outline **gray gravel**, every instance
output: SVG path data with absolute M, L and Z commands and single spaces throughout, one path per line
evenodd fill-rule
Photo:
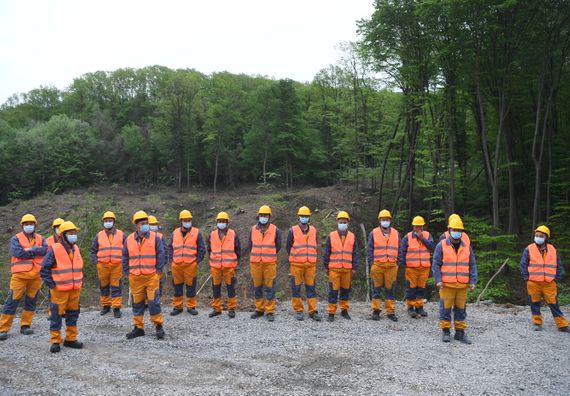
M 353 321 L 346 321 L 338 316 L 334 323 L 295 320 L 287 302 L 279 306 L 274 324 L 263 319 L 251 320 L 248 312 L 239 312 L 236 319 L 230 320 L 225 314 L 209 320 L 206 308 L 201 307 L 199 316 L 192 317 L 186 313 L 173 318 L 165 314 L 166 340 L 156 340 L 151 326 L 147 325 L 147 336 L 129 341 L 124 338 L 131 326 L 130 312 L 125 308 L 123 318 L 100 317 L 97 311 L 82 312 L 79 319 L 79 335 L 86 347 L 81 351 L 65 348 L 58 354 L 50 354 L 48 323 L 43 312 L 34 323 L 36 333 L 31 336 L 19 335 L 16 322 L 8 340 L 0 344 L 0 394 L 184 394 L 491 394 L 570 395 L 570 335 L 557 332 L 549 313 L 545 314 L 544 332 L 531 332 L 529 307 L 468 306 L 469 335 L 475 344 L 467 346 L 454 342 L 441 344 L 436 304 L 428 304 L 429 318 L 411 319 L 405 314 L 403 304 L 398 304 L 399 323 L 392 323 L 384 317 L 377 323 L 369 319 L 370 312 L 366 304 L 358 303 L 351 307 Z M 326 304 L 320 303 L 322 313 Z

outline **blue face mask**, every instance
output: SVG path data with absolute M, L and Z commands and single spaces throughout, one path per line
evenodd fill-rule
M 149 224 L 144 224 L 140 226 L 140 229 L 141 233 L 145 233 L 149 232 L 150 228 Z
M 462 234 L 462 232 L 460 231 L 451 231 L 450 234 L 453 239 L 458 240 L 461 238 Z
M 387 220 L 382 220 L 381 223 L 381 227 L 386 229 L 390 227 L 391 222 Z
M 267 224 L 269 222 L 269 218 L 267 217 L 259 217 L 259 223 L 263 225 Z
M 114 222 L 112 221 L 105 221 L 103 224 L 103 225 L 105 229 L 109 229 L 113 228 L 114 224 Z
M 23 226 L 24 233 L 30 234 L 34 232 L 35 230 L 35 226 L 33 225 L 27 225 Z
M 302 224 L 308 224 L 310 219 L 309 217 L 299 217 L 299 222 Z
M 224 222 L 221 222 L 217 223 L 217 225 L 218 229 L 222 230 L 226 229 L 227 225 L 228 224 Z
M 534 241 L 535 243 L 539 245 L 543 245 L 545 243 L 545 239 L 546 238 L 542 237 L 535 236 Z
M 71 235 L 67 235 L 66 237 L 67 241 L 71 244 L 75 244 L 77 242 L 78 238 L 79 237 L 75 234 Z
M 192 222 L 182 222 L 182 224 L 183 228 L 188 229 L 190 229 L 192 226 Z
M 157 232 L 159 229 L 158 225 L 150 225 L 149 227 L 151 232 L 152 231 Z
M 348 224 L 346 223 L 339 223 L 338 226 L 338 230 L 341 231 L 346 231 L 348 228 Z

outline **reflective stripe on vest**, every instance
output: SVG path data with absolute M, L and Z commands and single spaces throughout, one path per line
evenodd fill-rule
M 225 235 L 221 241 L 220 239 L 218 230 L 212 231 L 210 235 L 210 252 L 209 263 L 212 268 L 220 268 L 225 267 L 229 268 L 236 267 L 238 262 L 235 250 L 235 231 L 232 229 L 228 229 Z
M 406 255 L 406 266 L 412 268 L 416 268 L 421 267 L 428 268 L 431 266 L 430 259 L 430 252 L 423 242 L 421 242 L 419 238 L 414 238 L 411 231 L 407 234 L 408 242 L 408 247 Z M 430 236 L 429 232 L 425 231 L 422 231 L 422 235 L 425 240 L 428 240 Z
M 547 243 L 547 249 L 544 257 L 535 243 L 528 245 L 529 257 L 529 262 L 528 266 L 529 278 L 530 281 L 547 282 L 551 282 L 556 278 L 557 264 L 557 252 L 553 245 Z
M 330 235 L 331 252 L 330 255 L 328 268 L 345 268 L 352 269 L 352 261 L 355 239 L 353 232 L 348 231 L 343 244 L 343 242 L 338 231 L 332 231 Z
M 98 262 L 105 263 L 120 263 L 122 258 L 123 241 L 124 235 L 122 231 L 118 230 L 117 229 L 113 237 L 112 243 L 110 240 L 106 232 L 103 230 L 98 233 L 98 247 L 97 256 Z
M 294 263 L 317 263 L 317 251 L 316 228 L 310 225 L 307 234 L 304 234 L 299 224 L 292 227 L 293 239 L 293 243 L 290 250 L 289 257 L 289 262 Z
M 441 278 L 443 283 L 461 283 L 465 284 L 469 283 L 470 277 L 469 269 L 470 257 L 470 245 L 466 244 L 460 247 L 457 253 L 451 243 L 448 244 L 448 240 L 441 241 L 442 248 L 442 255 Z
M 56 264 L 51 270 L 51 274 L 55 284 L 55 289 L 62 291 L 76 290 L 82 288 L 83 278 L 83 260 L 78 246 L 73 244 L 73 261 L 70 257 L 64 246 L 60 243 L 55 243 L 52 247 Z
M 157 236 L 155 232 L 151 231 L 149 233 L 149 238 L 145 238 L 140 246 L 135 237 L 135 233 L 130 234 L 127 240 L 127 247 L 129 255 L 129 272 L 134 275 L 146 275 L 156 273 L 156 266 L 157 262 L 156 253 L 156 240 Z
M 277 227 L 270 223 L 264 234 L 258 229 L 257 225 L 253 225 L 251 232 L 251 239 L 252 245 L 250 257 L 250 262 L 260 263 L 258 262 L 267 263 L 275 263 L 277 260 L 277 252 L 275 242 Z
M 173 252 L 172 262 L 176 264 L 189 263 L 194 263 L 197 259 L 197 249 L 199 230 L 198 228 L 192 227 L 184 237 L 181 228 L 174 229 L 172 240 Z
M 43 260 L 43 256 L 23 259 L 12 256 L 11 261 L 11 273 L 28 272 L 34 269 L 39 270 Z M 21 247 L 26 250 L 32 247 L 41 247 L 43 242 L 42 236 L 34 232 L 34 241 L 30 242 L 30 241 L 24 232 L 21 232 L 16 235 Z
M 379 262 L 383 263 L 387 262 L 391 262 L 395 263 L 397 260 L 398 251 L 399 247 L 399 235 L 398 231 L 391 227 L 389 236 L 387 240 L 379 226 L 373 230 L 373 239 L 374 243 L 373 258 L 374 262 Z

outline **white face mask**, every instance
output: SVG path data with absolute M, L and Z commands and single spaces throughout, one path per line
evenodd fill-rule
M 539 245 L 543 245 L 545 241 L 545 238 L 543 237 L 535 236 L 534 241 L 535 243 Z
M 192 222 L 188 221 L 190 222 L 182 222 L 182 224 L 183 228 L 188 229 L 190 229 L 192 226 Z
M 389 220 L 382 220 L 381 223 L 381 227 L 387 229 L 385 228 L 389 228 L 391 223 Z
M 35 230 L 35 226 L 33 225 L 25 225 L 24 227 L 23 225 L 23 230 L 26 234 L 30 234 L 34 232 Z
M 263 225 L 267 224 L 269 222 L 269 218 L 267 217 L 259 217 L 259 223 Z
M 217 228 L 221 230 L 223 230 L 227 228 L 227 223 L 223 222 L 218 222 L 217 224 Z
M 150 230 L 155 232 L 158 231 L 159 228 L 158 225 L 150 225 Z
M 112 221 L 105 221 L 103 224 L 103 225 L 105 229 L 109 229 L 113 228 L 114 224 L 114 222 Z
M 341 231 L 346 231 L 348 228 L 348 224 L 346 223 L 339 223 L 338 226 L 338 230 Z
M 461 239 L 462 236 L 462 232 L 460 231 L 451 231 L 450 234 L 453 239 L 457 240 Z

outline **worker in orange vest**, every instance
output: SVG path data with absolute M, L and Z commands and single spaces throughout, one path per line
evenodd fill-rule
M 384 209 L 379 212 L 378 218 L 380 224 L 369 235 L 367 246 L 367 258 L 370 265 L 370 276 L 373 284 L 372 301 L 372 320 L 380 320 L 381 304 L 381 294 L 383 288 L 385 292 L 385 308 L 387 313 L 387 317 L 394 322 L 398 321 L 395 311 L 395 288 L 398 270 L 397 260 L 400 243 L 400 239 L 398 231 L 391 226 L 392 215 L 388 210 Z
M 446 239 L 439 242 L 434 251 L 432 269 L 436 284 L 439 289 L 440 299 L 440 319 L 439 324 L 442 331 L 442 342 L 450 342 L 451 317 L 453 313 L 455 332 L 454 339 L 466 344 L 472 344 L 465 334 L 466 325 L 466 306 L 468 289 L 475 289 L 477 281 L 477 266 L 471 243 L 461 238 L 464 231 L 463 221 L 454 218 L 450 224 L 450 236 Z
M 61 332 L 63 317 L 66 324 L 65 339 L 62 345 L 75 349 L 83 349 L 83 343 L 77 341 L 77 324 L 79 313 L 81 288 L 83 283 L 83 261 L 80 250 L 77 244 L 77 233 L 80 229 L 72 222 L 67 221 L 60 225 L 62 240 L 56 243 L 50 248 L 43 261 L 41 271 L 41 276 L 44 282 L 50 289 L 50 352 L 55 353 L 60 352 L 60 345 L 62 341 Z
M 162 302 L 163 290 L 166 277 L 166 271 L 167 273 L 166 265 L 169 261 L 169 251 L 167 248 L 168 245 L 166 241 L 166 237 L 164 235 L 161 231 L 160 224 L 156 216 L 149 215 L 148 219 L 149 227 L 150 231 L 156 232 L 156 233 L 162 241 L 163 245 L 165 248 L 165 267 L 160 277 L 159 287 L 160 297 L 161 304 Z M 148 305 L 148 301 L 145 301 L 146 305 Z
M 20 220 L 22 231 L 12 237 L 10 242 L 11 260 L 11 271 L 10 288 L 0 318 L 0 340 L 7 340 L 8 332 L 11 328 L 20 300 L 24 297 L 24 307 L 20 323 L 20 333 L 26 335 L 34 334 L 31 328 L 32 321 L 35 313 L 37 296 L 42 284 L 39 272 L 41 263 L 48 249 L 45 239 L 36 231 L 37 223 L 35 216 L 26 213 Z
M 159 282 L 165 263 L 165 250 L 162 240 L 155 231 L 150 231 L 147 213 L 141 210 L 134 214 L 132 220 L 137 230 L 128 236 L 122 252 L 122 262 L 123 274 L 128 275 L 132 298 L 133 319 L 134 325 L 133 330 L 126 335 L 127 340 L 145 335 L 144 328 L 144 312 L 146 308 L 145 302 L 148 301 L 148 308 L 151 321 L 156 328 L 156 339 L 162 339 L 166 336 L 163 327 L 163 317 L 160 304 Z
M 354 234 L 348 230 L 350 219 L 349 214 L 345 211 L 340 211 L 337 216 L 337 230 L 330 233 L 326 240 L 323 256 L 323 263 L 327 271 L 329 278 L 328 315 L 327 321 L 331 322 L 334 321 L 340 291 L 340 300 L 341 316 L 346 319 L 351 320 L 350 316 L 348 312 L 352 279 L 355 274 L 359 264 L 359 257 L 358 244 Z
M 239 239 L 234 230 L 229 228 L 230 217 L 227 212 L 219 212 L 216 218 L 216 229 L 212 231 L 207 239 L 207 248 L 209 255 L 209 261 L 213 292 L 212 311 L 207 315 L 211 318 L 222 314 L 221 294 L 221 289 L 222 281 L 226 284 L 228 299 L 227 307 L 229 319 L 235 318 L 237 305 L 235 271 L 241 256 L 241 247 Z
M 61 238 L 60 234 L 59 227 L 65 221 L 61 218 L 57 218 L 52 221 L 51 227 L 53 231 L 53 235 L 49 236 L 51 237 L 46 238 L 46 243 L 48 247 L 51 247 L 54 243 L 59 242 L 61 242 Z
M 430 271 L 431 263 L 431 252 L 435 249 L 435 244 L 430 233 L 424 230 L 425 222 L 424 218 L 420 216 L 415 216 L 412 222 L 413 230 L 404 236 L 401 241 L 398 257 L 398 261 L 399 265 L 405 268 L 406 287 L 405 296 L 409 316 L 413 318 L 426 317 L 427 313 L 424 309 L 424 302 L 426 286 Z
M 304 206 L 299 209 L 297 213 L 299 224 L 292 227 L 289 231 L 287 238 L 286 249 L 289 255 L 290 271 L 292 294 L 292 306 L 297 320 L 304 320 L 304 307 L 301 297 L 301 286 L 304 282 L 305 286 L 309 317 L 316 321 L 322 321 L 321 316 L 317 309 L 317 298 L 315 286 L 317 255 L 317 230 L 310 222 L 311 211 L 308 207 Z
M 168 255 L 172 261 L 172 280 L 174 289 L 173 308 L 170 315 L 175 316 L 183 312 L 184 302 L 183 297 L 185 285 L 186 289 L 186 299 L 187 311 L 192 315 L 198 315 L 196 296 L 196 290 L 198 266 L 205 256 L 206 250 L 204 241 L 199 229 L 193 226 L 192 217 L 192 213 L 188 210 L 182 210 L 179 214 L 180 227 L 173 231 L 172 238 L 168 249 L 169 253 Z
M 102 218 L 103 230 L 99 231 L 93 239 L 90 249 L 90 260 L 93 265 L 96 265 L 99 282 L 100 292 L 100 303 L 102 307 L 99 315 L 106 315 L 112 308 L 114 317 L 119 318 L 123 315 L 121 314 L 122 300 L 122 252 L 126 239 L 124 232 L 116 228 L 116 217 L 113 212 L 108 211 L 103 214 Z
M 250 318 L 257 319 L 265 314 L 268 321 L 273 322 L 276 304 L 275 301 L 275 291 L 277 271 L 277 255 L 281 247 L 281 232 L 275 225 L 270 223 L 272 212 L 271 207 L 264 205 L 259 208 L 257 217 L 258 221 L 251 229 L 249 241 L 250 259 L 250 269 L 252 277 L 255 297 L 255 309 Z M 265 300 L 263 297 L 265 287 Z
M 549 241 L 551 233 L 549 227 L 542 225 L 535 229 L 534 239 L 532 243 L 527 246 L 524 251 L 520 263 L 523 280 L 527 282 L 527 289 L 529 296 L 534 330 L 541 331 L 543 322 L 540 308 L 541 298 L 544 298 L 550 309 L 557 327 L 560 332 L 570 333 L 568 321 L 564 316 L 558 303 L 557 294 L 557 283 L 561 280 L 563 273 L 563 268 L 560 257 L 556 249 Z

